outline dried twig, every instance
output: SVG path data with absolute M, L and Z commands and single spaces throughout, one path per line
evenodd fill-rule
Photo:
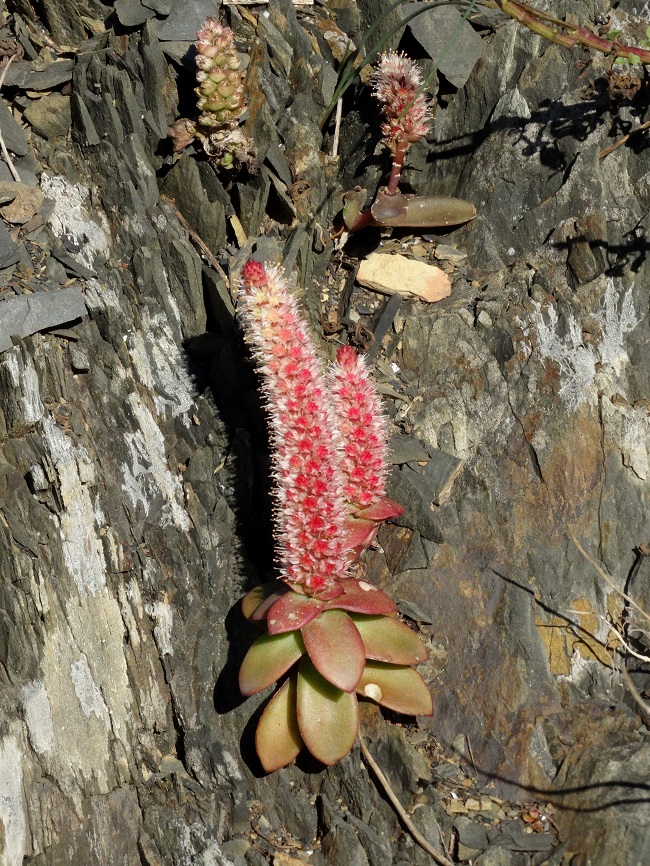
M 335 127 L 333 139 L 332 153 L 332 157 L 336 157 L 338 155 L 338 151 L 340 132 L 343 100 L 341 96 L 337 101 L 335 119 Z
M 601 150 L 599 154 L 600 159 L 604 158 L 628 141 L 631 136 L 639 132 L 650 128 L 650 119 L 637 127 L 609 146 Z
M 369 751 L 362 735 L 359 734 L 360 747 L 365 760 L 369 764 L 404 825 L 414 840 L 441 866 L 454 866 L 451 862 L 434 849 L 428 841 L 417 829 L 400 803 L 387 778 Z
M 0 147 L 4 159 L 8 166 L 13 177 L 16 182 L 20 182 L 20 175 L 15 167 L 7 149 L 4 139 L 0 130 Z M 4 67 L 0 79 L 0 92 L 1 90 L 8 70 L 15 57 L 15 54 L 9 56 L 7 62 Z
M 623 598 L 648 621 L 650 622 L 650 614 L 643 609 L 634 599 L 618 587 L 604 571 L 600 565 L 587 553 L 571 532 L 569 532 L 570 537 L 583 557 L 596 569 L 598 573 L 609 586 L 619 595 Z
M 166 196 L 161 196 L 161 200 L 165 202 L 172 209 L 183 228 L 187 231 L 191 238 L 202 251 L 212 266 L 222 278 L 225 282 L 228 289 L 230 292 L 230 283 L 227 275 L 218 261 L 201 238 L 189 225 L 177 207 L 174 200 Z
M 644 701 L 637 689 L 627 669 L 623 665 L 620 670 L 622 674 L 630 693 L 637 704 L 646 715 L 650 718 L 650 705 Z

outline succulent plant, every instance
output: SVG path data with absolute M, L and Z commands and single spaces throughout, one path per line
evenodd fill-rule
M 400 193 L 399 183 L 408 147 L 423 138 L 430 129 L 432 113 L 429 100 L 424 92 L 425 86 L 423 78 L 416 64 L 404 54 L 389 52 L 382 55 L 373 74 L 374 94 L 381 103 L 385 119 L 381 126 L 384 143 L 393 155 L 390 176 L 386 187 L 382 187 L 371 206 L 365 210 L 367 191 L 358 188 L 347 193 L 344 198 L 343 221 L 348 232 L 355 232 L 367 226 L 383 226 L 433 227 L 462 224 L 476 217 L 476 210 L 471 203 L 459 199 L 435 196 L 418 196 Z
M 261 376 L 269 417 L 275 481 L 275 526 L 280 580 L 254 589 L 243 598 L 243 615 L 266 630 L 245 655 L 239 678 L 242 694 L 253 695 L 281 680 L 281 685 L 265 709 L 257 728 L 256 747 L 263 766 L 269 772 L 290 763 L 304 746 L 325 765 L 335 763 L 352 749 L 359 726 L 357 694 L 397 711 L 412 714 L 432 714 L 432 700 L 424 681 L 412 666 L 426 660 L 426 649 L 416 634 L 396 618 L 397 606 L 382 590 L 351 575 L 360 552 L 371 543 L 381 522 L 404 512 L 401 506 L 386 497 L 386 423 L 365 363 L 351 347 L 340 347 L 335 363 L 325 372 L 281 269 L 250 260 L 243 268 L 238 309 Z
M 197 31 L 196 54 L 197 76 L 197 107 L 201 113 L 196 121 L 181 118 L 170 127 L 169 133 L 173 140 L 175 152 L 180 152 L 196 138 L 200 141 L 204 150 L 214 163 L 225 169 L 244 166 L 252 167 L 255 157 L 255 148 L 240 126 L 240 119 L 246 108 L 241 64 L 236 50 L 233 31 L 213 17 L 209 17 L 201 30 Z
M 324 764 L 331 765 L 346 755 L 355 743 L 359 724 L 357 695 L 370 699 L 392 710 L 410 715 L 432 715 L 432 699 L 425 682 L 412 666 L 427 660 L 426 648 L 418 636 L 396 617 L 396 604 L 376 586 L 349 577 L 339 580 L 340 594 L 327 600 L 306 596 L 300 589 L 278 581 L 253 590 L 244 597 L 242 604 L 244 615 L 251 621 L 266 627 L 266 633 L 256 640 L 244 658 L 239 677 L 240 689 L 245 696 L 256 694 L 279 680 L 282 684 L 265 708 L 257 727 L 256 748 L 263 767 L 268 773 L 288 764 L 305 748 Z

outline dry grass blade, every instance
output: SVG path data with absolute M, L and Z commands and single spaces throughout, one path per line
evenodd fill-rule
M 631 695 L 644 714 L 650 718 L 650 705 L 644 701 L 641 695 L 638 691 L 629 673 L 625 667 L 621 667 L 621 672 Z
M 412 837 L 420 846 L 425 851 L 441 866 L 453 866 L 450 860 L 440 854 L 417 829 L 397 798 L 387 778 L 369 751 L 361 734 L 359 734 L 359 740 L 362 753 L 365 759 L 373 771 L 404 825 Z
M 6 146 L 2 133 L 0 131 L 0 147 L 4 159 L 8 166 L 13 177 L 16 182 L 20 182 L 20 177 L 18 172 L 13 163 Z M 15 57 L 12 53 L 8 58 L 0 77 L 0 91 L 1 91 L 8 70 Z
M 596 560 L 587 553 L 571 532 L 569 532 L 570 537 L 583 557 L 592 565 L 607 584 L 618 594 L 623 598 L 639 613 L 650 623 L 650 616 L 636 601 L 617 586 L 605 572 Z

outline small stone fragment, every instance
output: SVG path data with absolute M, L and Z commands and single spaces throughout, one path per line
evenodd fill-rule
M 21 245 L 13 241 L 3 224 L 0 222 L 0 269 L 8 268 L 19 261 L 21 257 Z
M 137 26 L 145 22 L 148 18 L 153 17 L 155 13 L 153 9 L 149 8 L 145 8 L 139 0 L 116 0 L 115 4 L 115 10 L 120 23 L 126 27 Z
M 186 2 L 177 2 L 172 9 L 167 19 L 158 25 L 157 36 L 162 41 L 196 41 L 197 31 L 203 27 L 207 18 L 215 15 L 215 0 L 186 0 Z
M 28 150 L 28 142 L 24 131 L 21 126 L 17 123 L 6 103 L 0 99 L 0 128 L 6 147 L 10 152 L 19 156 L 23 156 L 27 154 Z
M 21 225 L 26 223 L 37 213 L 43 202 L 44 196 L 40 188 L 31 186 L 17 182 L 14 186 L 15 195 L 10 203 L 0 208 L 0 212 L 5 220 L 11 223 Z
M 408 296 L 415 296 L 426 302 L 433 303 L 451 295 L 451 281 L 448 275 L 436 266 L 406 258 L 402 256 L 377 253 L 372 253 L 361 262 L 356 278 L 358 283 L 375 291 L 390 295 L 397 294 Z
M 46 139 L 61 138 L 66 136 L 71 124 L 71 117 L 70 96 L 66 96 L 60 93 L 50 93 L 35 101 L 24 110 L 25 117 L 37 134 Z

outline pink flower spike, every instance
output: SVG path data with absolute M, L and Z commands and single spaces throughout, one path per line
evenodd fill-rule
M 416 64 L 403 54 L 392 52 L 382 55 L 373 77 L 375 95 L 383 105 L 383 111 L 387 119 L 381 127 L 385 143 L 394 156 L 391 174 L 386 190 L 389 195 L 396 194 L 407 149 L 410 143 L 417 142 L 427 134 L 432 116 L 430 103 L 422 90 L 423 84 L 422 76 Z
M 249 260 L 242 270 L 239 303 L 245 334 L 262 376 L 273 449 L 273 474 L 276 480 L 275 532 L 282 580 L 303 586 L 309 595 L 328 596 L 337 591 L 336 578 L 346 577 L 348 570 L 345 539 L 347 510 L 338 469 L 340 458 L 335 449 L 333 423 L 325 393 L 325 377 L 309 333 L 281 270 L 270 265 Z
M 429 101 L 421 89 L 423 85 L 423 78 L 416 64 L 405 55 L 392 52 L 382 55 L 373 77 L 375 95 L 383 105 L 383 111 L 388 120 L 381 127 L 388 147 L 394 152 L 404 138 L 407 143 L 416 142 L 425 136 L 429 129 L 431 118 L 431 110 Z
M 333 405 L 339 419 L 340 445 L 340 470 L 343 474 L 345 498 L 354 512 L 385 499 L 387 444 L 386 422 L 379 396 L 370 378 L 364 359 L 350 345 L 338 348 L 336 361 L 329 369 L 330 391 Z

